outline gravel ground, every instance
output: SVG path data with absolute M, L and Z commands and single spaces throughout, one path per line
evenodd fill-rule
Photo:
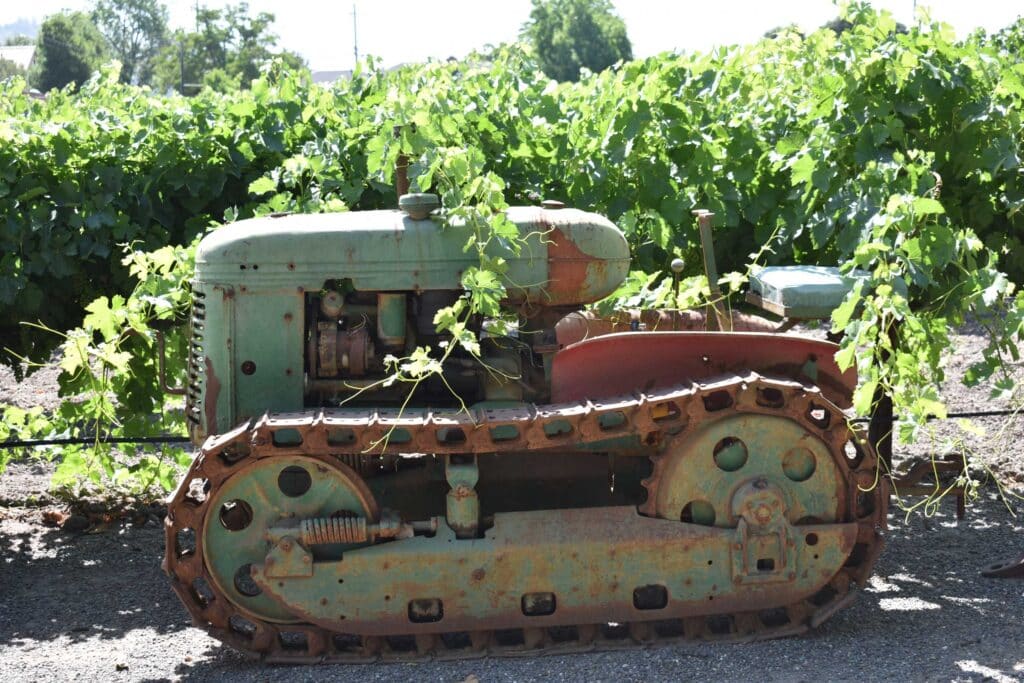
M 565 656 L 363 666 L 269 667 L 249 662 L 192 627 L 159 568 L 163 541 L 158 520 L 118 524 L 96 533 L 70 534 L 38 524 L 39 510 L 8 509 L 0 529 L 5 554 L 0 569 L 0 680 L 137 680 L 386 681 L 408 679 L 436 681 L 512 681 L 677 680 L 684 677 L 700 680 L 1021 680 L 1024 673 L 1024 581 L 981 579 L 977 569 L 992 559 L 1022 549 L 1024 525 L 989 495 L 958 524 L 948 504 L 933 518 L 894 519 L 889 542 L 870 585 L 851 608 L 841 612 L 810 636 L 746 645 L 695 645 Z
M 1024 553 L 1024 518 L 1012 516 L 989 484 L 962 522 L 955 519 L 952 502 L 944 502 L 934 517 L 891 515 L 888 547 L 882 555 L 870 584 L 851 608 L 840 612 L 812 635 L 748 645 L 688 645 L 567 656 L 359 666 L 270 667 L 252 663 L 193 628 L 160 570 L 163 539 L 157 508 L 135 508 L 128 517 L 74 531 L 46 526 L 65 511 L 46 491 L 49 464 L 19 462 L 0 478 L 0 681 L 101 680 L 388 681 L 653 680 L 969 680 L 1024 681 L 1024 581 L 983 579 L 977 570 L 992 561 Z M 1020 421 L 980 420 L 988 433 L 969 442 L 1006 484 L 1024 481 L 1024 430 Z M 981 347 L 981 338 L 969 328 L 956 338 L 956 353 L 951 355 L 946 395 L 954 411 L 1003 407 L 988 400 L 986 389 L 965 390 L 954 382 Z M 26 405 L 52 402 L 52 378 L 38 375 L 19 385 L 0 370 L 0 398 Z M 955 433 L 953 425 L 936 424 L 935 448 Z M 912 449 L 924 453 L 928 444 Z

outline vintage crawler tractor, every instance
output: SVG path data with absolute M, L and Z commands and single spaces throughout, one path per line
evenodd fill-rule
M 500 337 L 481 319 L 483 364 L 468 355 L 449 354 L 441 376 L 423 382 L 410 398 L 407 383 L 385 384 L 385 356 L 443 342 L 433 323 L 435 313 L 461 296 L 459 275 L 477 259 L 463 252 L 467 229 L 442 223 L 434 195 L 404 195 L 399 210 L 256 218 L 225 227 L 204 238 L 197 252 L 186 414 L 199 455 L 167 507 L 165 570 L 195 622 L 236 648 L 271 661 L 334 661 L 574 650 L 676 639 L 749 640 L 795 634 L 818 625 L 851 600 L 880 553 L 887 504 L 873 447 L 846 420 L 856 376 L 835 366 L 832 343 L 783 333 L 757 317 L 709 321 L 730 331 L 704 331 L 709 322 L 700 312 L 650 311 L 601 319 L 580 309 L 612 293 L 627 274 L 630 256 L 625 238 L 607 218 L 553 203 L 507 210 L 526 242 L 519 254 L 508 253 L 509 308 L 519 314 L 518 330 Z

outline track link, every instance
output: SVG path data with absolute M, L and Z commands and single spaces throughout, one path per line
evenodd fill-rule
M 428 658 L 449 659 L 570 653 L 697 641 L 746 642 L 799 634 L 817 626 L 854 599 L 857 587 L 864 585 L 883 546 L 888 492 L 877 468 L 877 456 L 865 437 L 816 388 L 789 379 L 764 377 L 753 373 L 608 400 L 476 412 L 430 411 L 420 413 L 371 410 L 325 410 L 314 413 L 266 415 L 225 434 L 208 438 L 168 506 L 164 568 L 195 624 L 228 645 L 264 661 L 291 663 L 399 661 Z M 313 456 L 355 472 L 342 463 L 356 463 L 361 456 L 419 452 L 439 454 L 522 451 L 634 434 L 657 452 L 673 439 L 685 439 L 688 430 L 719 410 L 786 416 L 822 437 L 840 462 L 845 487 L 843 521 L 857 522 L 857 543 L 846 564 L 816 596 L 781 608 L 664 620 L 412 635 L 355 636 L 307 624 L 277 624 L 246 612 L 217 590 L 206 566 L 200 531 L 210 510 L 209 496 L 246 461 L 289 453 Z M 665 455 L 654 455 L 654 474 L 645 484 L 652 495 L 639 511 L 649 514 Z M 301 433 L 301 446 L 275 444 L 274 434 L 283 429 Z M 601 420 L 614 413 L 615 420 Z

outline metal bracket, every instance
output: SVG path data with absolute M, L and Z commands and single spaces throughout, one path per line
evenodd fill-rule
M 714 251 L 712 231 L 712 220 L 715 214 L 704 209 L 696 209 L 691 212 L 697 219 L 703 255 L 705 270 L 712 301 L 711 308 L 714 316 L 709 315 L 707 319 L 709 326 L 714 323 L 715 327 L 708 327 L 712 331 L 732 331 L 732 321 L 725 307 L 723 299 L 718 283 L 718 274 Z
M 943 455 L 936 456 L 931 454 L 926 458 L 915 461 L 906 472 L 893 472 L 890 477 L 893 493 L 897 495 L 918 496 L 930 496 L 947 492 L 954 497 L 956 504 L 956 519 L 963 520 L 966 512 L 966 487 L 961 484 L 948 485 L 935 478 L 944 475 L 958 480 L 964 472 L 964 460 L 956 455 L 951 458 Z
M 765 479 L 757 479 L 739 488 L 733 498 L 733 512 L 739 516 L 734 541 L 731 548 L 733 582 L 739 584 L 789 582 L 796 579 L 796 551 L 793 531 L 785 517 L 786 506 L 780 491 Z
M 275 578 L 296 577 L 309 577 L 313 575 L 313 559 L 311 553 L 293 537 L 287 536 L 272 547 L 264 561 L 264 572 L 267 577 Z
M 446 456 L 445 473 L 446 479 L 451 488 L 446 497 L 446 516 L 448 524 L 456 533 L 456 538 L 476 538 L 480 516 L 480 502 L 475 487 L 479 479 L 479 473 L 476 454 L 471 456 Z

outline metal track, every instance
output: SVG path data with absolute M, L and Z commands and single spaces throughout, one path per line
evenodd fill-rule
M 864 585 L 883 546 L 888 493 L 877 469 L 877 457 L 871 445 L 817 389 L 789 380 L 751 375 L 731 375 L 715 381 L 604 401 L 486 411 L 471 415 L 449 411 L 423 413 L 341 410 L 302 414 L 267 415 L 221 436 L 209 437 L 168 506 L 164 568 L 196 625 L 232 647 L 269 662 L 305 663 L 336 662 L 556 654 L 693 641 L 744 642 L 799 634 L 816 627 L 853 600 L 856 587 Z M 685 439 L 687 429 L 705 420 L 712 409 L 786 416 L 816 433 L 830 446 L 846 487 L 841 520 L 858 523 L 856 547 L 845 565 L 817 595 L 782 608 L 676 619 L 552 627 L 391 636 L 353 636 L 306 624 L 274 624 L 243 611 L 217 590 L 205 564 L 201 533 L 212 493 L 248 459 L 298 453 L 343 462 L 357 455 L 417 452 L 443 454 L 526 451 L 635 433 L 656 451 L 670 439 Z M 299 446 L 275 445 L 274 433 L 283 430 L 297 431 L 303 440 Z M 654 496 L 662 456 L 655 456 L 655 473 L 645 484 Z M 647 513 L 651 501 L 640 508 Z

